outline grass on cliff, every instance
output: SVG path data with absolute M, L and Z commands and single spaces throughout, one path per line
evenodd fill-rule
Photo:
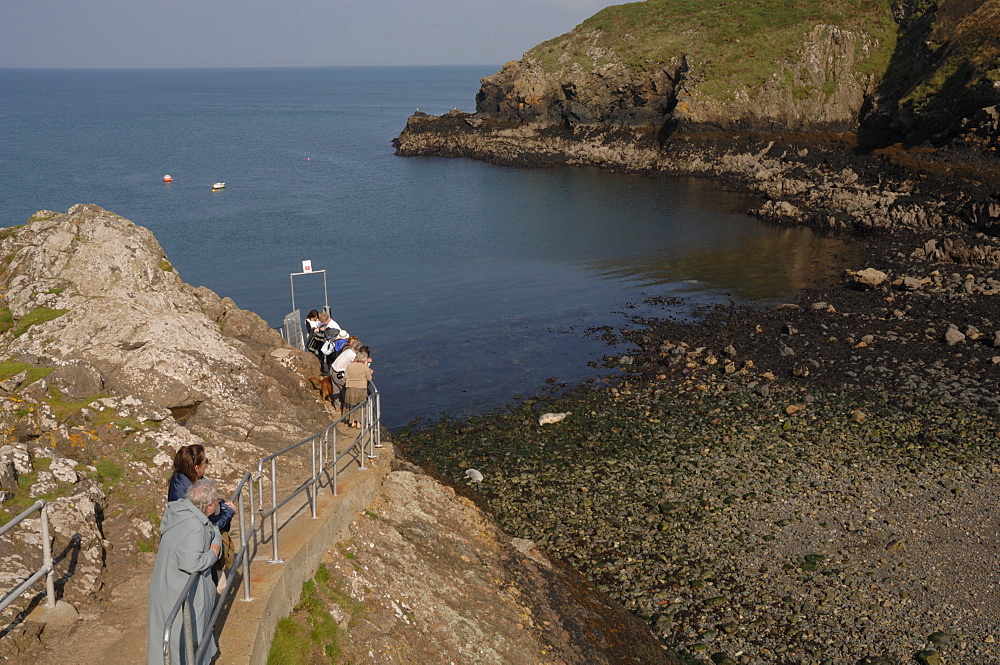
M 922 41 L 900 50 L 892 72 L 894 85 L 906 87 L 908 78 L 919 77 L 901 101 L 920 111 L 929 106 L 947 104 L 950 100 L 966 96 L 969 88 L 982 85 L 988 87 L 1000 80 L 1000 40 L 996 39 L 1000 31 L 1000 3 L 983 3 L 970 13 L 962 3 L 943 3 L 925 8 L 926 14 L 921 18 L 928 25 L 926 33 L 917 31 L 916 37 Z M 929 71 L 921 67 L 921 58 L 930 62 Z
M 13 329 L 13 337 L 20 337 L 33 325 L 55 319 L 69 311 L 65 309 L 53 309 L 45 307 L 39 307 L 34 309 L 19 320 L 15 321 L 8 307 L 0 307 L 0 333 L 6 332 Z
M 13 328 L 15 323 L 12 313 L 8 306 L 0 306 L 0 333 L 6 332 Z
M 0 511 L 0 526 L 4 525 L 23 511 L 41 499 L 50 502 L 55 499 L 71 494 L 74 488 L 72 484 L 60 483 L 52 490 L 35 496 L 30 496 L 31 487 L 37 482 L 39 472 L 49 469 L 51 462 L 49 458 L 37 457 L 31 461 L 32 471 L 17 475 L 17 487 L 12 497 L 7 500 Z
M 328 609 L 332 604 L 341 607 L 348 616 L 354 616 L 363 610 L 358 603 L 340 591 L 328 568 L 322 564 L 317 571 L 315 578 L 304 583 L 302 594 L 291 615 L 280 620 L 272 643 L 267 661 L 268 665 L 302 665 L 318 663 L 338 663 L 341 653 L 339 642 L 342 631 Z
M 80 400 L 71 400 L 66 398 L 56 385 L 48 385 L 47 390 L 49 396 L 45 401 L 50 408 L 56 419 L 61 422 L 66 422 L 71 418 L 79 413 L 83 409 L 89 407 L 94 401 L 108 396 L 104 394 L 96 394 Z
M 4 380 L 21 372 L 25 372 L 26 376 L 20 385 L 26 386 L 50 374 L 56 368 L 48 367 L 40 367 L 24 362 L 12 360 L 0 361 L 0 381 Z
M 0 241 L 12 236 L 20 229 L 26 225 L 22 224 L 20 225 L 16 225 L 9 227 L 0 228 Z
M 865 60 L 860 52 L 854 69 L 863 74 L 881 75 L 886 69 L 896 43 L 896 28 L 889 0 L 732 0 L 728 2 L 706 2 L 702 0 L 647 0 L 642 2 L 607 7 L 566 34 L 537 46 L 526 54 L 540 62 L 547 71 L 557 71 L 578 66 L 586 72 L 609 62 L 621 62 L 633 69 L 643 71 L 678 63 L 682 55 L 687 57 L 695 73 L 706 77 L 708 86 L 757 88 L 783 69 L 783 64 L 797 61 L 807 35 L 816 25 L 823 24 L 868 34 L 878 45 Z

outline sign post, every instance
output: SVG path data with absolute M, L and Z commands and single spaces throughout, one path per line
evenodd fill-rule
M 298 276 L 314 274 L 323 274 L 324 296 L 324 304 L 323 308 L 326 313 L 330 312 L 326 274 L 326 270 L 313 270 L 311 260 L 302 260 L 302 272 L 296 273 L 290 273 L 291 301 L 291 308 L 293 313 L 298 311 L 295 304 L 294 281 L 294 277 Z

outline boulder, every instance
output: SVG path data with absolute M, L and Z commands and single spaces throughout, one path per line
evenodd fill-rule
M 560 422 L 568 416 L 571 412 L 567 412 L 563 413 L 546 413 L 539 417 L 538 424 L 542 426 L 550 424 L 554 424 Z
M 4 491 L 12 493 L 17 491 L 17 476 L 13 461 L 9 459 L 0 459 L 0 491 Z
M 867 268 L 860 271 L 847 271 L 847 275 L 854 283 L 862 288 L 871 289 L 880 287 L 888 278 L 887 274 L 879 270 L 872 268 Z
M 100 393 L 104 390 L 104 381 L 102 375 L 88 363 L 81 361 L 76 361 L 71 364 L 58 367 L 48 375 L 47 380 L 55 384 L 64 396 L 73 400 L 80 400 L 88 398 Z
M 954 324 L 948 326 L 948 328 L 944 336 L 944 340 L 949 346 L 953 346 L 961 342 L 965 341 L 966 337 Z
M 73 460 L 64 458 L 53 459 L 50 464 L 49 470 L 55 479 L 62 483 L 72 484 L 78 482 L 78 475 L 75 469 L 78 463 Z
M 31 465 L 31 456 L 26 444 L 20 443 L 18 444 L 0 446 L 0 464 L 4 461 L 10 461 L 14 466 L 17 475 L 30 473 L 34 470 Z
M 15 393 L 21 385 L 27 376 L 27 371 L 21 371 L 10 376 L 0 382 L 0 390 L 7 393 Z

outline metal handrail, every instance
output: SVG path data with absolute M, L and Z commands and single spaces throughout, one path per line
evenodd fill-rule
M 373 384 L 369 383 L 368 398 L 318 433 L 258 460 L 256 473 L 246 472 L 229 500 L 238 503 L 241 548 L 237 552 L 227 577 L 226 589 L 216 600 L 206 632 L 198 637 L 196 654 L 191 616 L 192 602 L 189 595 L 197 573 L 193 573 L 165 622 L 163 634 L 164 665 L 169 665 L 169 646 L 170 632 L 177 615 L 183 608 L 186 662 L 196 663 L 201 661 L 210 643 L 209 636 L 213 631 L 234 582 L 237 570 L 241 568 L 245 603 L 251 601 L 249 565 L 256 554 L 251 555 L 250 545 L 264 539 L 265 518 L 271 517 L 272 556 L 267 563 L 278 564 L 285 562 L 278 556 L 278 534 L 280 530 L 277 518 L 278 510 L 304 491 L 308 491 L 312 519 L 317 517 L 317 489 L 329 485 L 335 495 L 337 491 L 337 465 L 344 457 L 357 449 L 360 469 L 365 470 L 365 459 L 375 459 L 375 448 L 381 448 L 380 416 L 381 412 L 379 393 Z M 277 494 L 277 459 L 310 443 L 312 467 L 310 477 L 301 483 L 279 502 Z M 354 441 L 337 455 L 337 426 L 360 410 L 362 427 Z M 269 463 L 271 491 L 271 506 L 265 510 L 262 491 L 255 493 L 254 486 L 264 480 L 264 463 Z M 329 470 L 333 466 L 332 479 L 323 483 L 323 477 Z M 244 500 L 244 492 L 249 493 L 249 510 Z M 260 517 L 260 523 L 256 524 L 255 513 Z M 332 438 L 333 454 L 329 453 Z
M 52 610 L 55 606 L 54 575 L 54 568 L 51 549 L 51 540 L 49 536 L 49 528 L 47 502 L 43 499 L 39 499 L 36 503 L 19 514 L 0 528 L 0 538 L 15 527 L 36 511 L 40 512 L 40 536 L 42 543 L 43 565 L 14 589 L 0 600 L 0 612 L 5 609 L 43 576 L 46 576 L 46 607 Z
M 186 662 L 194 664 L 193 647 L 193 632 L 191 616 L 192 603 L 190 597 L 190 592 L 199 574 L 194 572 L 189 577 L 183 588 L 181 593 L 167 617 L 164 624 L 162 652 L 165 665 L 170 665 L 170 633 L 178 612 L 183 608 L 183 634 L 187 653 Z
M 249 589 L 249 564 L 246 555 L 250 541 L 246 536 L 254 530 L 254 518 L 253 511 L 249 510 L 249 520 L 244 499 L 244 489 L 250 493 L 250 506 L 253 507 L 253 477 L 250 472 L 246 472 L 228 501 L 236 503 L 240 518 L 239 523 L 241 548 L 236 555 L 227 577 L 227 589 L 231 587 L 241 563 L 244 583 L 244 600 L 250 600 Z M 170 632 L 178 612 L 182 610 L 186 662 L 190 663 L 201 662 L 195 659 L 195 646 L 191 617 L 193 602 L 190 591 L 199 573 L 191 573 L 174 606 L 165 621 L 163 635 L 163 649 L 164 663 L 170 665 Z M 209 622 L 213 629 L 223 606 L 222 600 L 217 600 Z M 202 659 L 209 643 L 206 635 L 201 635 L 197 652 L 197 658 Z M 250 530 L 246 529 L 249 522 Z

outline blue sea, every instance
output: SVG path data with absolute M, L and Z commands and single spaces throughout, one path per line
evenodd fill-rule
M 625 350 L 610 349 L 587 329 L 602 326 L 625 327 L 650 296 L 682 296 L 689 300 L 669 313 L 686 317 L 692 304 L 728 301 L 774 303 L 827 274 L 841 245 L 807 230 L 772 227 L 744 214 L 756 202 L 705 181 L 620 175 L 587 168 L 505 168 L 469 160 L 396 157 L 390 143 L 416 108 L 436 115 L 454 108 L 472 110 L 480 78 L 496 72 L 499 66 L 172 70 L 0 70 L 0 226 L 23 224 L 39 208 L 63 212 L 76 203 L 95 203 L 152 230 L 184 281 L 205 286 L 279 327 L 293 304 L 304 312 L 324 305 L 324 278 L 333 318 L 373 349 L 375 381 L 382 393 L 386 422 L 397 428 L 415 419 L 488 412 L 545 388 L 548 377 L 573 384 L 599 372 L 587 363 Z M 307 259 L 319 273 L 292 277 Z

